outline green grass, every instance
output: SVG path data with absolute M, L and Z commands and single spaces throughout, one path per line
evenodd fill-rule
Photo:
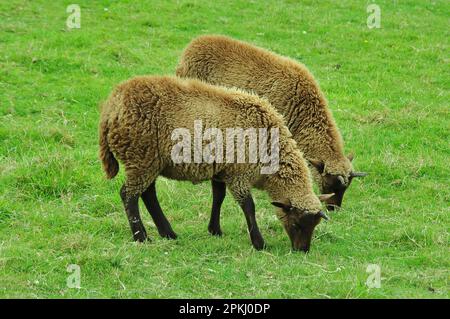
M 449 154 L 449 85 L 449 1 L 375 1 L 381 8 L 381 29 L 367 29 L 366 1 L 229 1 L 225 3 L 193 1 L 77 1 L 81 7 L 81 29 L 69 30 L 65 27 L 66 7 L 74 1 L 2 1 L 0 5 L 0 297 L 52 298 L 65 297 L 174 297 L 365 298 L 409 297 L 430 298 L 449 298 Z M 105 181 L 97 156 L 97 137 L 98 105 L 118 82 L 138 74 L 173 74 L 180 52 L 193 37 L 206 33 L 220 33 L 246 40 L 299 60 L 308 65 L 319 81 L 346 142 L 346 150 L 356 152 L 355 167 L 371 173 L 369 177 L 353 182 L 340 213 L 331 213 L 331 222 L 319 224 L 310 254 L 291 253 L 289 241 L 264 193 L 255 191 L 259 225 L 269 247 L 263 252 L 253 251 L 248 237 L 243 214 L 228 195 L 223 210 L 223 238 L 212 238 L 206 231 L 211 201 L 209 182 L 198 185 L 159 179 L 157 185 L 161 204 L 179 237 L 176 241 L 160 239 L 148 214 L 140 207 L 152 243 L 134 244 L 117 191 L 124 179 L 123 172 L 113 181 Z M 81 268 L 81 290 L 66 287 L 68 264 L 78 264 Z M 381 289 L 367 288 L 368 264 L 380 264 L 382 278 Z

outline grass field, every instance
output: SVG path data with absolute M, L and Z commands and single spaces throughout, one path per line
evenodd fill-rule
M 448 1 L 376 1 L 381 9 L 381 28 L 368 29 L 366 1 L 230 1 L 221 4 L 211 1 L 77 1 L 81 8 L 81 28 L 69 30 L 66 26 L 68 1 L 11 1 L 0 3 L 0 297 L 53 298 L 205 297 L 332 298 L 449 298 L 449 230 L 450 223 L 449 114 L 450 87 L 449 32 L 450 5 Z M 318 225 L 310 254 L 290 253 L 290 243 L 264 192 L 254 191 L 258 221 L 269 248 L 261 252 L 254 251 L 248 238 L 244 216 L 239 208 L 228 195 L 223 210 L 223 238 L 212 237 L 206 232 L 211 201 L 209 182 L 197 185 L 159 179 L 157 185 L 161 204 L 179 237 L 175 242 L 159 238 L 149 215 L 140 207 L 152 243 L 134 244 L 117 190 L 124 180 L 123 169 L 114 181 L 106 181 L 97 158 L 98 145 L 97 138 L 98 105 L 118 82 L 141 74 L 173 74 L 181 50 L 195 35 L 219 33 L 249 41 L 306 63 L 319 81 L 346 142 L 346 150 L 355 152 L 355 168 L 371 173 L 367 178 L 353 181 L 344 201 L 344 210 L 330 214 L 331 221 Z M 81 289 L 69 288 L 66 284 L 68 264 L 80 265 Z M 372 263 L 381 268 L 381 288 L 368 288 L 366 269 Z

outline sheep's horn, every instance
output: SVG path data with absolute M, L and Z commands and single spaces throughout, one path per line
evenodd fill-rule
M 329 217 L 322 211 L 321 211 L 318 213 L 320 217 L 328 221 L 329 219 Z
M 322 201 L 322 202 L 327 200 L 335 195 L 335 193 L 330 193 L 332 194 L 324 194 L 318 195 L 319 200 Z
M 363 177 L 368 175 L 368 173 L 364 172 L 351 172 L 351 176 L 354 177 Z
M 343 177 L 339 175 L 337 178 L 342 185 L 345 185 L 345 181 Z

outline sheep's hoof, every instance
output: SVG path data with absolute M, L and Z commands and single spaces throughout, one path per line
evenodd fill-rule
M 253 244 L 253 246 L 256 250 L 260 251 L 265 249 L 266 247 L 267 246 L 263 243 L 261 244 Z
M 169 239 L 173 239 L 173 240 L 177 239 L 177 236 L 175 232 L 173 231 L 169 231 L 166 233 L 162 233 L 159 235 L 163 238 Z
M 266 246 L 264 240 L 261 238 L 256 239 L 252 240 L 253 247 L 257 250 L 263 250 Z
M 139 242 L 141 243 L 146 241 L 150 241 L 150 238 L 147 237 L 147 234 L 140 232 L 136 234 L 134 234 L 133 238 L 135 242 Z
M 216 236 L 220 236 L 218 237 L 222 236 L 222 232 L 220 228 L 221 227 L 210 227 L 212 226 L 208 227 L 208 230 L 211 235 Z

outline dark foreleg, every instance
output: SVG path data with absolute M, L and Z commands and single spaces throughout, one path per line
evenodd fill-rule
M 254 248 L 258 250 L 262 250 L 265 246 L 264 240 L 261 234 L 256 221 L 255 211 L 255 207 L 253 199 L 250 193 L 248 195 L 239 200 L 238 201 L 245 215 L 246 220 L 250 237 Z

